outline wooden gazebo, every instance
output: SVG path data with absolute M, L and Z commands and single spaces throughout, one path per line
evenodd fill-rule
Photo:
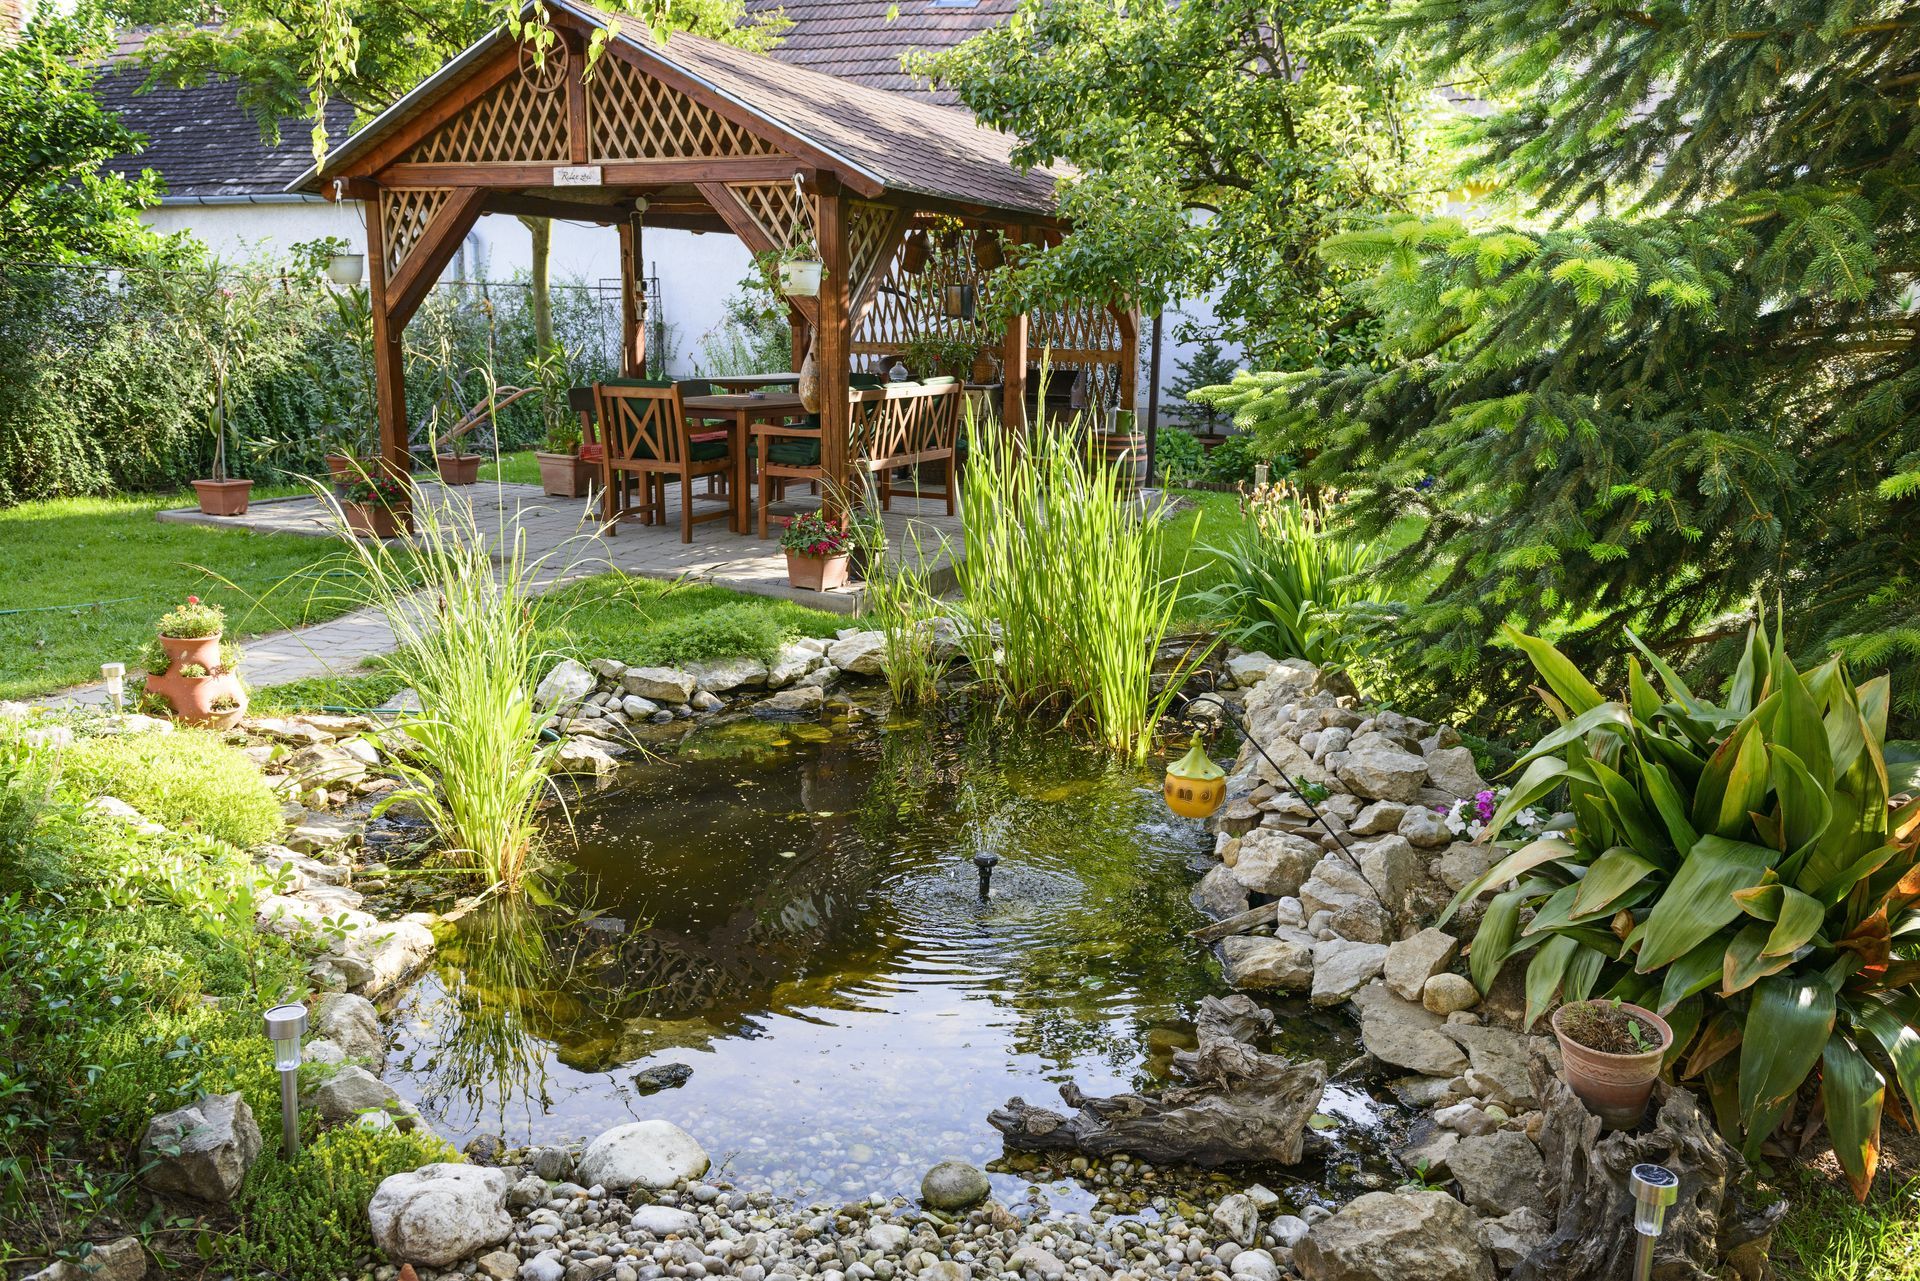
M 733 233 L 757 254 L 816 239 L 827 270 L 818 298 L 792 299 L 795 362 L 811 347 L 818 372 L 824 469 L 845 479 L 849 364 L 863 356 L 895 353 L 916 334 L 970 339 L 1000 359 L 1004 422 L 1023 421 L 1029 364 L 1044 347 L 1054 368 L 1078 373 L 1083 406 L 1094 411 L 1133 404 L 1136 371 L 1137 317 L 1103 300 L 1045 315 L 994 322 L 991 275 L 978 265 L 1002 245 L 1056 241 L 1070 230 L 1054 211 L 1055 174 L 1010 164 L 1011 140 L 958 111 L 796 67 L 712 40 L 679 33 L 659 43 L 637 23 L 572 0 L 546 0 L 556 46 L 539 60 L 503 29 L 481 40 L 337 148 L 289 190 L 366 202 L 381 451 L 390 464 L 404 465 L 409 442 L 401 340 L 404 328 L 480 214 L 496 212 L 598 222 L 619 229 L 624 365 L 644 369 L 644 302 L 636 286 L 645 227 Z M 615 33 L 588 68 L 588 42 L 611 25 Z M 976 254 L 982 237 L 1000 241 Z

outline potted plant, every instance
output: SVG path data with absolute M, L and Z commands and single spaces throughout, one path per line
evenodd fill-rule
M 215 438 L 211 478 L 191 480 L 202 514 L 230 517 L 246 514 L 249 503 L 252 480 L 229 477 L 227 471 L 228 401 L 231 378 L 237 363 L 242 359 L 259 324 L 260 301 L 257 288 L 244 282 L 238 288 L 225 282 L 215 264 L 205 308 L 189 308 L 182 318 L 204 351 L 212 375 L 206 424 Z
M 917 334 L 901 346 L 900 358 L 914 377 L 921 380 L 938 376 L 950 376 L 963 381 L 968 377 L 981 345 L 974 338 L 955 336 L 945 336 L 935 333 Z
M 477 482 L 479 469 L 482 459 L 480 454 L 466 452 L 462 437 L 454 436 L 449 443 L 450 452 L 436 454 L 436 467 L 442 483 L 451 486 L 473 485 Z
M 773 291 L 790 297 L 817 297 L 827 270 L 814 244 L 810 240 L 797 242 L 778 250 L 764 252 L 756 257 L 756 262 Z
M 343 507 L 349 529 L 356 534 L 365 534 L 384 539 L 399 536 L 410 528 L 411 487 L 406 478 L 388 473 L 377 473 L 357 478 L 346 485 L 343 494 Z
M 1673 1036 L 1670 1026 L 1652 1011 L 1616 1000 L 1596 999 L 1562 1004 L 1550 1021 L 1560 1046 L 1565 1079 L 1581 1101 L 1611 1129 L 1631 1128 L 1640 1122 Z
M 831 518 L 823 511 L 816 510 L 791 517 L 781 536 L 781 545 L 786 557 L 790 585 L 802 589 L 825 591 L 845 586 L 848 580 L 850 559 L 855 543 L 854 530 L 844 518 Z
M 224 612 L 219 606 L 203 602 L 196 596 L 189 596 L 184 604 L 168 612 L 159 622 L 157 644 L 147 655 L 146 693 L 165 703 L 179 720 L 192 725 L 230 728 L 244 712 L 247 697 L 236 672 L 242 656 L 238 647 L 223 644 Z
M 570 355 L 557 341 L 548 351 L 532 360 L 530 367 L 539 395 L 545 435 L 545 449 L 535 452 L 545 495 L 577 499 L 589 495 L 598 470 L 596 460 L 584 457 L 581 422 L 569 399 L 573 386 L 572 358 L 579 355 L 578 349 Z

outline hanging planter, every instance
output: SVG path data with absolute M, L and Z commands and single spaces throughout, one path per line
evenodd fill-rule
M 924 272 L 930 260 L 931 252 L 928 238 L 924 230 L 915 229 L 906 236 L 901 256 L 901 270 L 911 276 L 919 276 Z
M 779 271 L 782 292 L 790 297 L 815 297 L 819 295 L 825 268 L 821 260 L 814 258 L 797 258 L 782 261 Z
M 976 233 L 974 248 L 974 258 L 977 266 L 983 270 L 991 271 L 1003 265 L 1005 260 L 999 233 L 984 230 Z

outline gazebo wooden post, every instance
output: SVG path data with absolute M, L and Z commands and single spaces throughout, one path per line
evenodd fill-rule
M 646 365 L 645 306 L 640 292 L 642 279 L 639 260 L 641 248 L 640 234 L 635 225 L 636 215 L 631 215 L 618 225 L 621 279 L 621 362 L 623 375 L 627 377 L 644 377 Z
M 1001 357 L 1003 381 L 1002 425 L 1004 430 L 1017 431 L 1025 427 L 1026 378 L 1029 356 L 1030 316 L 1024 311 L 1009 318 L 1004 332 Z M 1020 244 L 1025 238 L 1024 228 L 1016 226 L 1008 229 L 1005 239 L 1011 244 Z
M 808 177 L 807 187 L 815 197 L 815 228 L 824 268 L 817 309 L 818 320 L 814 345 L 815 372 L 821 425 L 821 465 L 826 477 L 824 500 L 831 509 L 844 510 L 850 473 L 848 450 L 850 429 L 849 372 L 850 347 L 849 316 L 850 272 L 845 205 L 839 180 L 831 174 L 816 173 Z
M 409 446 L 410 429 L 406 406 L 403 336 L 404 320 L 394 324 L 388 292 L 387 248 L 379 192 L 366 202 L 367 254 L 372 337 L 372 359 L 375 382 L 375 415 L 378 431 L 378 455 L 388 471 L 403 476 L 412 470 Z
M 1139 331 L 1138 312 L 1129 307 L 1116 307 L 1114 311 L 1120 334 L 1120 345 L 1117 408 L 1137 415 L 1139 351 L 1138 337 Z

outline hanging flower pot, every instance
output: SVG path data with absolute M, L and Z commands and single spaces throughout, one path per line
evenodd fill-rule
M 930 259 L 930 247 L 927 235 L 924 230 L 915 229 L 906 236 L 901 256 L 901 269 L 910 276 L 919 276 L 924 272 Z
M 983 270 L 991 271 L 1003 265 L 1005 259 L 998 233 L 987 231 L 976 232 L 974 255 L 977 266 Z
M 817 259 L 790 259 L 780 263 L 780 278 L 782 292 L 791 297 L 815 297 L 819 295 L 825 264 Z

